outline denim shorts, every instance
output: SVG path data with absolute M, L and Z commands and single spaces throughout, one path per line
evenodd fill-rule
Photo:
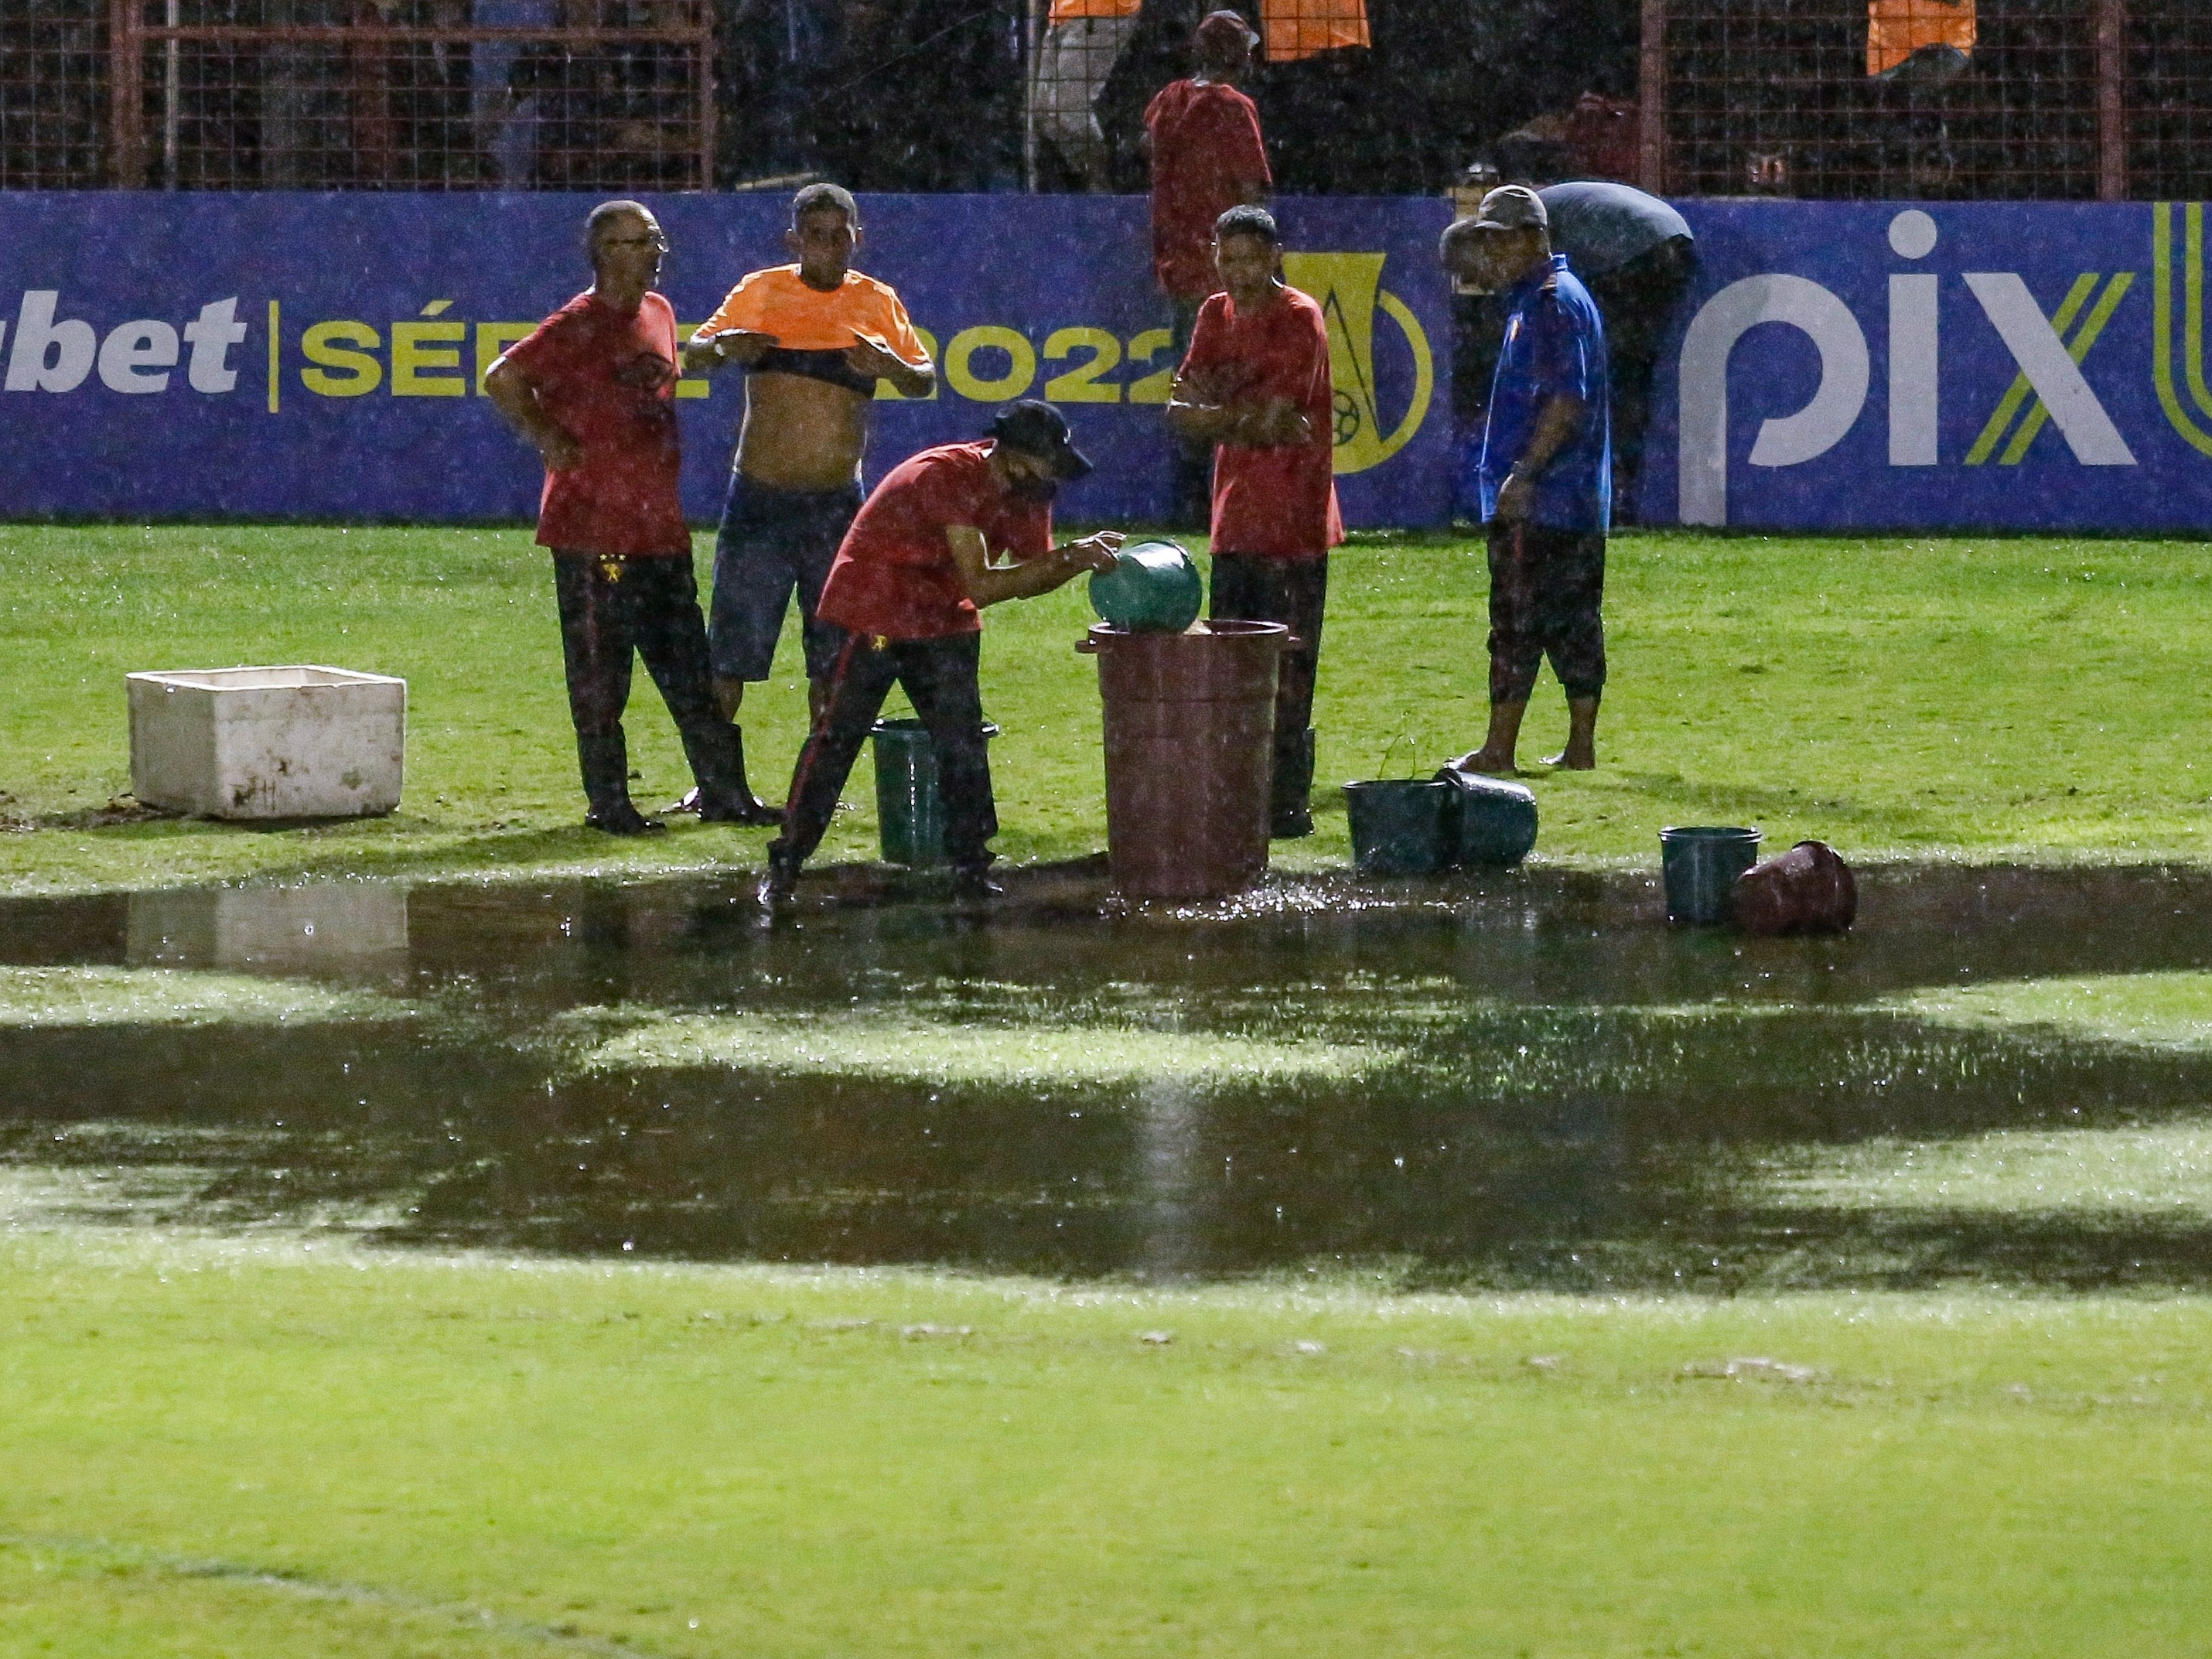
M 716 678 L 760 681 L 769 678 L 783 623 L 795 591 L 799 604 L 807 674 L 817 680 L 830 673 L 844 633 L 816 615 L 822 587 L 842 541 L 863 500 L 858 484 L 828 491 L 789 491 L 767 488 L 733 471 L 717 541 L 708 628 L 711 668 Z

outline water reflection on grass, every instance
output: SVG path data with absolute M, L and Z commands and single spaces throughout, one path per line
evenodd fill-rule
M 0 967 L 0 1026 L 33 1030 L 150 1025 L 277 1025 L 316 1022 L 388 1020 L 410 1017 L 414 1011 L 408 1005 L 372 993 L 337 991 L 310 982 L 234 973 L 94 966 Z
M 1200 1088 L 1262 1087 L 1300 1081 L 1351 1082 L 1387 1069 L 1395 1056 L 1387 1048 L 1315 1042 L 1273 1041 L 1234 1035 L 1056 1024 L 987 1025 L 948 1024 L 881 1016 L 769 1017 L 586 1010 L 583 1019 L 611 1017 L 629 1023 L 628 1030 L 587 1049 L 580 1068 L 594 1073 L 711 1070 L 956 1085 L 1065 1089 L 1170 1082 Z
M 0 905 L 0 1160 L 106 1172 L 114 1208 L 135 1166 L 164 1172 L 133 1212 L 220 1226 L 343 1225 L 391 1243 L 682 1257 L 939 1265 L 1080 1278 L 1210 1279 L 1372 1269 L 1395 1284 L 1621 1290 L 1932 1285 L 2198 1285 L 2212 1273 L 2212 1207 L 2201 1198 L 2212 1079 L 2212 878 L 2185 872 L 1911 872 L 1869 878 L 1862 929 L 1846 939 L 1756 940 L 1666 927 L 1649 879 L 1524 872 L 1315 908 L 1192 919 L 1112 911 L 1095 877 L 1060 872 L 979 923 L 861 887 L 767 928 L 741 885 L 712 881 L 373 891 L 339 888 Z
M 1996 1132 L 1955 1140 L 1917 1143 L 1883 1137 L 1821 1156 L 1820 1162 L 1779 1169 L 1772 1182 L 1773 1200 L 1780 1205 L 1842 1210 L 2144 1217 L 2212 1222 L 2212 1116 L 2179 1121 L 2154 1127 Z
M 2212 1048 L 2212 972 L 2171 971 L 2039 978 L 1927 991 L 1896 999 L 1885 1005 L 1920 1020 L 1971 1028 L 2036 1028 L 2068 1040 L 2175 1048 Z

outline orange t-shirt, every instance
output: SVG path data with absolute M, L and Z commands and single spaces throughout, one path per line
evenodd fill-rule
M 902 362 L 917 368 L 929 361 L 901 300 L 890 285 L 849 270 L 838 289 L 823 292 L 804 283 L 795 264 L 753 271 L 732 289 L 716 312 L 693 337 L 702 339 L 726 329 L 743 329 L 775 336 L 777 344 L 756 368 L 756 372 L 793 373 L 844 384 L 842 355 L 863 331 L 882 340 Z M 871 384 L 853 386 L 865 393 L 874 390 Z
M 1370 46 L 1364 0 L 1261 0 L 1265 59 L 1270 63 L 1300 60 L 1333 49 Z
M 1094 18 L 1104 19 L 1135 16 L 1140 10 L 1141 0 L 1053 0 L 1048 14 L 1048 25 L 1055 27 L 1078 19 Z

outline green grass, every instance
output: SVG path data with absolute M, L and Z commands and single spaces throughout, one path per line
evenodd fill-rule
M 2009 981 L 1922 992 L 1884 1005 L 1921 1019 L 1973 1028 L 2026 1026 L 2069 1040 L 2161 1048 L 2200 1049 L 2212 1044 L 2212 974 L 2193 970 Z
M 46 968 L 0 967 L 0 1028 L 52 1029 L 106 1025 L 282 1025 L 321 1021 L 401 1018 L 413 1012 L 407 1005 L 371 994 L 335 992 L 302 981 L 220 972 L 97 967 Z
M 2212 1218 L 2212 1126 L 2197 1121 L 2142 1128 L 2039 1131 L 2005 1130 L 1935 1143 L 1875 1139 L 1829 1152 L 1814 1169 L 1785 1174 L 1771 1195 L 1784 1204 L 1825 1209 L 1934 1212 L 1949 1214 L 2065 1215 L 2087 1219 L 2153 1216 L 2199 1223 Z
M 1319 1079 L 1346 1080 L 1385 1069 L 1397 1055 L 1386 1049 L 1316 1041 L 1267 1041 L 1243 1036 L 1065 1024 L 980 1025 L 872 1017 L 848 1012 L 822 1018 L 666 1014 L 639 1011 L 622 1033 L 594 1045 L 581 1058 L 583 1070 L 624 1073 L 664 1069 L 721 1070 L 951 1085 L 1049 1085 L 1054 1091 L 1164 1081 L 1205 1089 L 1279 1087 Z M 579 1011 L 580 1018 L 625 1017 L 625 1011 Z
M 234 1242 L 60 1224 L 15 1188 L 0 1245 L 0 1654 L 31 1656 L 508 1654 L 622 1642 L 657 1655 L 1438 1655 L 2136 1656 L 2200 1653 L 2212 1546 L 2201 1498 L 2212 1462 L 2212 1305 L 2202 1300 L 2013 1300 L 1987 1294 L 1710 1300 L 1413 1297 L 1313 1281 L 1181 1291 L 870 1272 L 386 1256 L 323 1237 Z
M 661 869 L 757 862 L 766 834 L 685 825 L 651 844 L 617 843 L 582 830 L 546 559 L 525 532 L 385 529 L 0 526 L 1 815 L 36 832 L 0 835 L 0 891 L 85 890 L 268 874 Z M 2188 698 L 2212 640 L 2212 573 L 2199 544 L 2044 539 L 1789 539 L 1666 533 L 1615 539 L 1607 595 L 1613 669 L 1596 774 L 1538 777 L 1544 859 L 1653 864 L 1657 829 L 1672 822 L 1753 822 L 1777 842 L 1817 834 L 1856 858 L 2203 860 L 2212 847 L 2212 774 L 2196 775 L 2201 725 Z M 404 675 L 411 687 L 408 792 L 400 812 L 383 821 L 270 831 L 180 822 L 100 825 L 100 808 L 129 786 L 122 677 L 129 670 L 311 660 Z M 1336 781 L 1431 764 L 1475 742 L 1485 718 L 1484 561 L 1470 540 L 1374 536 L 1336 556 L 1319 707 L 1321 834 L 1277 855 L 1291 868 L 1342 865 L 1349 855 Z M 1089 619 L 1080 587 L 992 612 L 984 659 L 1006 854 L 1026 860 L 1079 856 L 1103 844 L 1096 676 L 1070 648 Z M 803 729 L 803 690 L 789 641 L 775 679 L 750 694 L 746 730 L 758 787 L 779 795 Z M 629 721 L 643 800 L 670 799 L 684 782 L 674 736 L 641 674 Z M 870 856 L 874 812 L 864 768 L 824 856 Z M 1561 735 L 1564 715 L 1547 676 L 1523 741 L 1528 765 Z

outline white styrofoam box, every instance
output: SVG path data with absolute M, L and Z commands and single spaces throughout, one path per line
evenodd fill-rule
M 134 673 L 127 676 L 133 793 L 146 805 L 208 817 L 241 819 L 353 817 L 388 813 L 399 803 L 403 780 L 405 681 L 318 665 Z

